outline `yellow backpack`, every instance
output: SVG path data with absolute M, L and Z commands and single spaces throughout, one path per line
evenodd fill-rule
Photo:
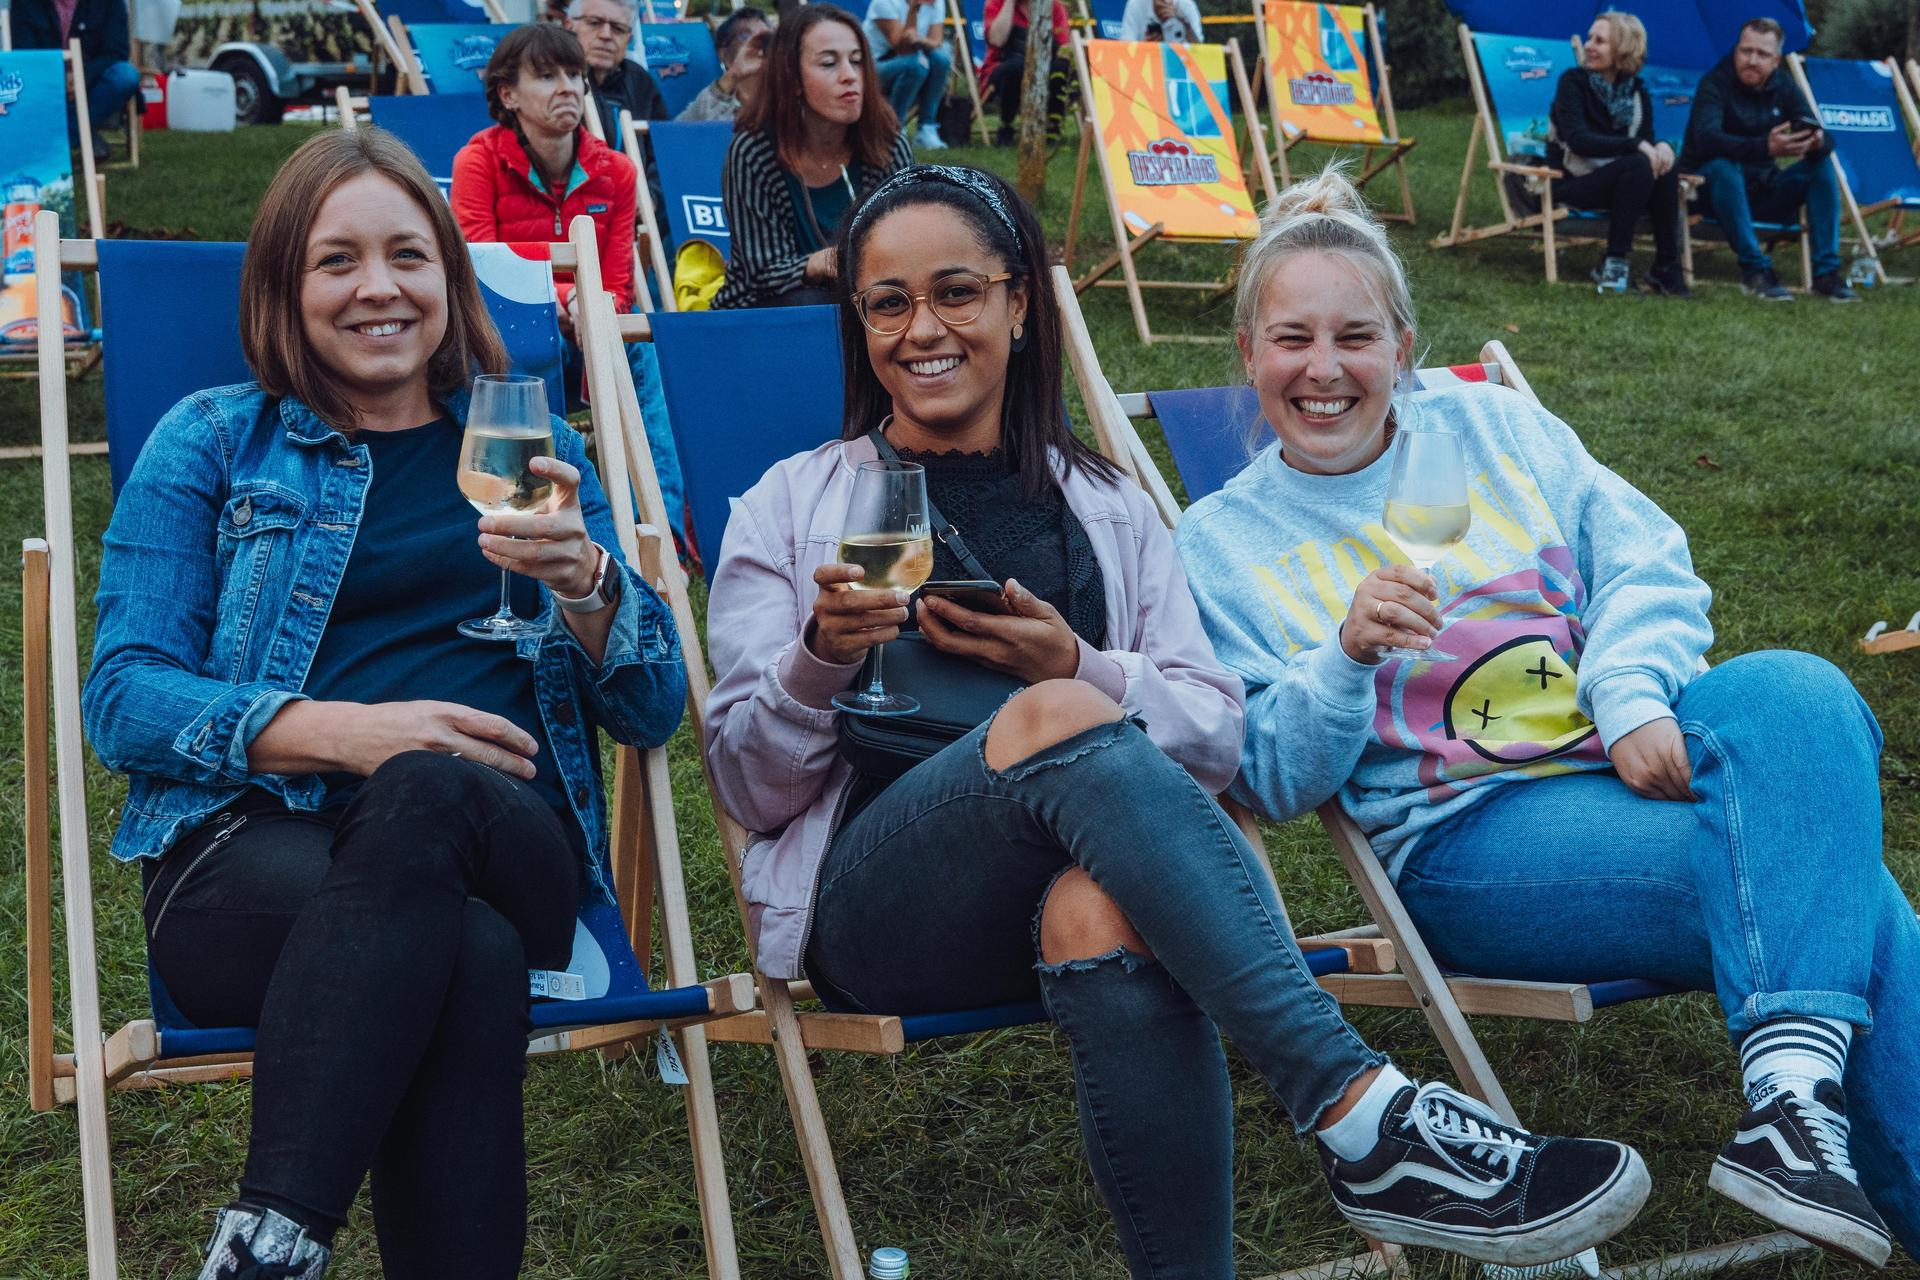
M 676 255 L 673 286 L 676 305 L 680 311 L 710 310 L 713 299 L 724 283 L 726 263 L 716 248 L 704 240 L 690 239 L 680 247 Z

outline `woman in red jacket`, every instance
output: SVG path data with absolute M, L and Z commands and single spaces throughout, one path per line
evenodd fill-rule
M 565 240 L 570 221 L 583 214 L 593 218 L 604 285 L 620 311 L 632 310 L 634 299 L 633 248 L 637 207 L 637 170 L 631 161 L 583 128 L 587 63 L 580 41 L 567 29 L 544 23 L 518 27 L 498 43 L 484 73 L 489 112 L 498 123 L 476 134 L 455 158 L 450 202 L 463 235 L 471 242 Z M 635 342 L 627 350 L 665 502 L 675 521 L 674 534 L 684 538 L 680 517 L 684 501 L 676 453 L 652 346 Z M 572 332 L 571 282 L 558 285 L 561 329 L 569 336 L 569 393 L 581 364 Z

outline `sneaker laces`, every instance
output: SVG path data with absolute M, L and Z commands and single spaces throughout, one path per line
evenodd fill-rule
M 262 1261 L 255 1256 L 247 1243 L 236 1240 L 228 1244 L 235 1267 L 232 1271 L 222 1271 L 222 1277 L 231 1276 L 233 1280 L 281 1280 L 302 1275 L 308 1267 L 305 1263 Z
M 1801 1122 L 1830 1170 L 1858 1186 L 1858 1176 L 1851 1162 L 1848 1146 L 1850 1123 L 1846 1116 L 1817 1101 L 1792 1092 L 1786 1092 L 1783 1100 Z
M 1510 1184 L 1528 1147 L 1522 1131 L 1500 1120 L 1482 1104 L 1442 1083 L 1431 1082 L 1421 1086 L 1399 1128 L 1412 1130 L 1448 1167 L 1465 1177 L 1493 1188 Z M 1464 1151 L 1466 1158 L 1491 1166 L 1491 1171 L 1467 1165 L 1454 1152 Z

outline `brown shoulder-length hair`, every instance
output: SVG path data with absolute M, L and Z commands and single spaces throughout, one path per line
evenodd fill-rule
M 393 135 L 376 127 L 326 131 L 307 141 L 283 164 L 264 196 L 251 226 L 241 277 L 238 320 L 244 355 L 257 380 L 270 395 L 297 398 L 335 429 L 351 432 L 356 420 L 344 394 L 307 346 L 300 311 L 308 243 L 316 213 L 329 195 L 344 182 L 368 173 L 378 173 L 401 187 L 424 213 L 433 229 L 447 278 L 447 332 L 427 364 L 430 393 L 439 400 L 462 388 L 476 372 L 501 373 L 509 367 L 505 349 L 483 301 L 467 249 L 448 204 L 414 153 Z
M 517 115 L 502 104 L 499 91 L 517 84 L 523 65 L 537 73 L 571 71 L 587 76 L 587 64 L 583 48 L 575 34 L 564 27 L 549 23 L 532 23 L 517 27 L 497 43 L 482 75 L 489 114 L 496 122 L 510 129 L 517 129 Z
M 805 116 L 802 43 L 807 32 L 822 22 L 840 22 L 855 34 L 862 62 L 862 111 L 859 120 L 848 129 L 853 157 L 871 169 L 887 169 L 899 123 L 881 88 L 867 41 L 859 23 L 850 13 L 832 4 L 809 3 L 784 17 L 773 34 L 760 93 L 736 118 L 736 132 L 768 131 L 774 140 L 780 165 L 792 171 L 798 165 L 804 150 Z

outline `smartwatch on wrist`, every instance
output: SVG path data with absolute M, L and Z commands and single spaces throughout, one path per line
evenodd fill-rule
M 565 612 L 580 614 L 594 613 L 615 603 L 618 597 L 619 574 L 608 572 L 614 566 L 610 554 L 606 549 L 595 544 L 599 554 L 590 589 L 585 596 L 574 598 L 550 590 L 555 603 Z

